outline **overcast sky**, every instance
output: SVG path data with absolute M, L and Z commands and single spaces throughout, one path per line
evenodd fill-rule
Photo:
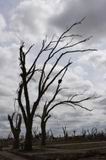
M 102 97 L 94 102 L 87 102 L 83 104 L 88 107 L 93 109 L 92 113 L 81 109 L 66 108 L 66 106 L 59 108 L 53 112 L 53 117 L 48 124 L 48 128 L 52 128 L 53 132 L 60 134 L 61 127 L 66 125 L 69 131 L 76 129 L 96 127 L 100 128 L 105 129 L 106 121 L 106 59 L 106 0 L 52 0 L 12 0 L 0 0 L 0 135 L 3 135 L 9 133 L 9 125 L 7 121 L 7 114 L 10 113 L 11 114 L 14 110 L 14 99 L 16 96 L 16 91 L 18 87 L 19 78 L 18 55 L 19 48 L 21 40 L 26 42 L 27 46 L 35 42 L 35 54 L 31 54 L 29 58 L 29 63 L 33 61 L 35 55 L 39 50 L 40 42 L 47 34 L 49 38 L 54 34 L 58 34 L 63 32 L 67 27 L 81 19 L 86 16 L 86 18 L 83 23 L 83 24 L 77 27 L 72 32 L 83 35 L 84 37 L 93 36 L 91 40 L 85 44 L 80 47 L 85 48 L 95 48 L 99 51 L 91 53 L 92 52 L 75 55 L 72 56 L 73 63 L 66 75 L 64 79 L 63 86 L 68 88 L 61 96 L 67 95 L 75 89 L 81 93 L 81 89 L 86 90 L 87 93 L 99 95 Z M 63 65 L 65 64 L 62 62 L 57 69 Z M 40 64 L 43 61 L 44 57 L 40 60 Z M 51 91 L 49 91 L 49 96 Z

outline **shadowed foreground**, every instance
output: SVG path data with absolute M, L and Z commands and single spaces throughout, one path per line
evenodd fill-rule
M 0 160 L 10 160 L 10 159 L 5 157 L 1 155 L 0 156 Z
M 20 156 L 18 156 L 15 154 L 11 153 L 8 151 L 0 151 L 0 160 L 26 160 L 26 159 Z
M 31 152 L 21 152 L 14 150 L 12 150 L 8 149 L 4 151 L 0 151 L 0 160 L 27 160 L 27 159 L 32 160 L 106 160 L 106 141 L 103 141 L 99 142 L 90 142 L 82 143 L 64 144 L 59 144 L 49 145 L 44 148 L 40 148 L 39 146 L 34 147 L 33 151 Z M 4 159 L 3 158 L 4 156 Z

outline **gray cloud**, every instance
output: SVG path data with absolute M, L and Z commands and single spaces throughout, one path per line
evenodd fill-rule
M 100 102 L 99 100 L 99 104 L 105 106 L 106 104 L 106 98 L 102 99 Z
M 62 31 L 64 30 L 69 26 L 83 17 L 87 16 L 86 19 L 81 26 L 76 28 L 76 31 L 86 35 L 94 35 L 95 39 L 95 42 L 93 38 L 92 44 L 93 42 L 98 43 L 99 40 L 99 44 L 101 39 L 106 38 L 106 34 L 105 30 L 106 26 L 106 1 L 104 0 L 98 1 L 97 3 L 97 0 L 77 0 L 66 0 L 68 1 L 64 1 L 63 6 L 63 10 L 58 15 L 51 17 L 49 23 L 55 27 L 62 30 Z

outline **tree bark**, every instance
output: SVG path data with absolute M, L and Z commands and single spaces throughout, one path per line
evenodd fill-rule
M 46 145 L 46 126 L 45 122 L 41 122 L 41 144 L 42 146 Z
M 21 115 L 19 114 L 16 115 L 20 117 L 19 118 L 18 122 L 16 126 L 14 126 L 13 122 L 14 112 L 12 116 L 8 115 L 8 119 L 10 124 L 11 130 L 14 137 L 13 146 L 14 149 L 19 149 L 19 138 L 21 130 L 21 121 L 22 123 Z
M 24 147 L 25 151 L 31 151 L 32 149 L 32 124 L 30 123 L 28 124 L 27 125 L 26 129 L 25 142 Z
M 15 149 L 19 149 L 19 135 L 15 137 L 14 136 L 13 148 Z

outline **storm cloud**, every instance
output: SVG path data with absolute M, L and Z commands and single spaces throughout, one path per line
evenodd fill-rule
M 104 0 L 98 1 L 97 3 L 97 0 L 88 0 L 90 1 L 84 0 L 66 0 L 68 1 L 63 1 L 62 6 L 62 11 L 58 14 L 56 16 L 54 15 L 51 19 L 50 17 L 50 21 L 51 27 L 53 24 L 55 28 L 56 27 L 62 30 L 65 30 L 66 28 L 67 27 L 74 23 L 80 19 L 84 17 L 86 17 L 85 21 L 84 22 L 80 27 L 75 30 L 83 34 L 92 35 L 95 37 L 96 42 L 96 44 L 98 40 L 99 42 L 104 38 L 106 38 L 106 34 L 105 30 L 106 26 L 106 1 Z

